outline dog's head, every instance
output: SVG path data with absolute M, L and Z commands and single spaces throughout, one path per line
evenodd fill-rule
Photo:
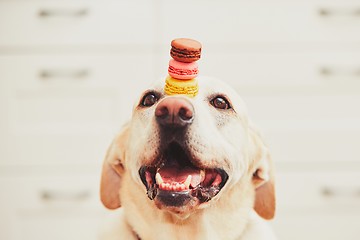
M 148 197 L 146 204 L 152 204 L 159 209 L 175 214 L 184 214 L 189 215 L 223 199 L 236 198 L 242 198 L 242 190 L 247 192 L 246 198 L 251 200 L 249 204 L 253 204 L 257 213 L 268 220 L 274 216 L 275 203 L 273 181 L 269 154 L 261 138 L 250 123 L 247 114 L 246 106 L 235 91 L 222 82 L 212 79 L 199 79 L 199 94 L 193 98 L 180 95 L 167 96 L 164 92 L 164 85 L 163 81 L 157 83 L 142 93 L 134 108 L 131 121 L 126 125 L 110 147 L 103 166 L 101 189 L 101 200 L 105 206 L 112 209 L 120 207 L 122 198 L 120 189 L 124 187 L 123 179 L 125 174 L 129 176 L 131 188 L 142 189 L 143 195 Z

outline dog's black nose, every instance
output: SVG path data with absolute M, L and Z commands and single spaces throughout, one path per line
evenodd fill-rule
M 167 97 L 160 102 L 156 108 L 155 111 L 156 120 L 160 125 L 170 127 L 184 127 L 192 123 L 194 116 L 194 110 L 193 106 L 187 99 L 179 97 Z

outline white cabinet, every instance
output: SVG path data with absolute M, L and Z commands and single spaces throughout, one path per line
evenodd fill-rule
M 99 189 L 101 166 L 107 148 L 115 134 L 131 116 L 132 106 L 139 93 L 138 89 L 154 79 L 154 15 L 152 2 L 140 0 L 129 1 L 20 1 L 0 1 L 0 180 L 0 239 L 12 240 L 79 239 L 98 239 L 107 219 L 114 214 L 103 207 L 99 197 Z
M 159 41 L 165 52 L 169 41 L 176 37 L 190 36 L 200 40 L 203 44 L 202 58 L 199 62 L 200 74 L 213 76 L 223 79 L 236 88 L 247 104 L 251 119 L 263 132 L 276 165 L 278 210 L 277 217 L 273 223 L 276 232 L 280 239 L 358 239 L 360 206 L 358 181 L 360 169 L 359 139 L 360 105 L 360 50 L 359 46 L 360 38 L 359 5 L 358 1 L 349 0 L 315 1 L 231 1 L 221 2 L 201 1 L 184 1 L 192 6 L 193 11 L 181 11 L 178 17 L 174 10 L 179 4 L 175 1 L 161 1 L 161 16 L 172 21 L 162 21 L 159 28 L 164 32 L 159 37 Z M 159 58 L 160 66 L 167 66 L 168 56 L 162 54 Z M 159 72 L 165 72 L 167 68 L 163 67 Z

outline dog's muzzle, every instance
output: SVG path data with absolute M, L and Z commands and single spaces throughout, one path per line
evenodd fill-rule
M 157 205 L 175 208 L 180 211 L 188 209 L 186 206 L 194 207 L 202 203 L 209 201 L 219 193 L 227 181 L 228 175 L 222 168 L 210 168 L 204 167 L 200 159 L 194 159 L 189 148 L 186 144 L 186 128 L 191 125 L 195 117 L 194 109 L 191 103 L 186 98 L 176 97 L 169 97 L 162 100 L 155 109 L 155 117 L 161 133 L 161 142 L 158 156 L 149 165 L 143 166 L 139 169 L 139 174 L 141 179 L 147 190 L 147 194 L 150 199 L 155 201 Z

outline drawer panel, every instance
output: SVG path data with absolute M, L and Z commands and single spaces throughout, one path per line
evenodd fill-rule
M 95 164 L 101 162 L 112 139 L 117 130 L 113 123 L 112 127 L 114 131 L 110 131 L 108 126 L 104 130 L 103 126 L 103 133 L 93 134 L 95 133 L 82 133 L 76 132 L 77 127 L 73 127 L 75 133 L 69 133 L 69 129 L 65 129 L 63 134 L 55 133 L 57 134 L 51 133 L 46 134 L 42 133 L 35 134 L 36 129 L 32 129 L 31 133 L 11 134 L 3 135 L 7 138 L 1 138 L 1 143 L 4 147 L 0 156 L 0 165 L 11 166 L 26 166 L 30 165 L 51 166 L 74 164 Z M 88 131 L 92 130 L 95 126 L 90 126 Z M 97 131 L 101 131 L 101 126 L 97 130 Z M 50 131 L 54 131 L 54 127 L 52 127 Z M 46 131 L 43 127 L 40 131 Z M 122 124 L 120 121 L 118 125 Z
M 358 140 L 360 136 L 360 130 L 359 126 L 360 116 L 360 111 L 357 111 L 360 101 L 360 96 L 356 95 L 313 95 L 307 96 L 306 91 L 301 94 L 269 94 L 266 96 L 255 96 L 245 95 L 244 98 L 249 110 L 250 117 L 253 121 L 263 132 L 267 142 L 268 143 L 275 161 L 314 162 L 347 162 L 360 161 L 359 146 Z
M 330 130 L 320 131 L 315 129 L 283 130 L 267 130 L 266 128 L 262 128 L 267 142 L 269 146 L 272 157 L 275 162 L 293 162 L 300 163 L 304 162 L 309 164 L 317 162 L 320 162 L 324 164 L 332 162 L 340 162 L 345 164 L 349 162 L 360 162 L 359 144 L 360 130 Z
M 360 118 L 360 111 L 356 110 L 360 103 L 360 93 L 357 95 L 330 95 L 319 93 L 311 94 L 307 95 L 306 90 L 302 93 L 293 94 L 289 93 L 284 95 L 273 93 L 267 95 L 263 95 L 254 93 L 247 95 L 246 91 L 240 90 L 240 96 L 242 96 L 247 105 L 250 116 L 256 121 L 272 121 L 268 123 L 276 124 L 277 120 L 279 124 L 284 124 L 285 121 L 293 121 L 292 124 L 298 124 L 298 128 L 309 125 L 310 121 L 316 124 L 321 120 L 324 120 L 323 124 L 321 128 L 329 127 L 330 129 L 344 123 L 340 120 L 344 120 L 351 124 L 351 119 L 355 120 Z M 311 86 L 307 90 L 311 92 Z M 283 91 L 287 91 L 285 87 Z M 336 124 L 336 120 L 338 120 L 338 124 Z M 286 123 L 282 126 L 286 127 Z M 333 125 L 331 127 L 329 123 Z
M 360 49 L 349 52 L 345 51 L 341 52 L 335 51 L 320 51 L 316 49 L 308 50 L 300 52 L 293 50 L 288 51 L 280 50 L 276 52 L 262 51 L 262 52 L 255 49 L 248 51 L 235 48 L 231 51 L 217 47 L 209 46 L 203 54 L 202 58 L 199 62 L 200 75 L 215 77 L 223 80 L 235 87 L 252 86 L 268 86 L 277 87 L 282 86 L 324 87 L 328 87 L 342 85 L 344 88 L 356 86 L 359 90 L 360 74 Z M 166 54 L 162 54 L 159 61 L 160 63 L 156 68 L 159 73 L 166 74 L 169 58 Z M 166 53 L 165 48 L 162 52 Z
M 23 1 L 0 1 L 0 46 L 43 45 L 70 45 L 93 44 L 150 44 L 154 41 L 152 7 L 151 2 L 142 0 L 134 1 L 107 1 L 105 5 L 102 1 L 33 1 L 29 2 Z
M 352 86 L 357 83 L 359 87 L 360 75 L 359 76 L 360 67 L 360 51 L 346 52 L 341 53 L 335 52 L 328 53 L 324 52 L 304 51 L 300 53 L 295 51 L 272 53 L 267 53 L 253 52 L 251 53 L 239 51 L 228 52 L 224 51 L 217 51 L 215 47 L 213 51 L 209 51 L 201 64 L 202 73 L 222 79 L 234 86 L 248 85 L 249 86 L 329 86 L 339 84 Z M 225 64 L 219 64 L 219 59 L 223 59 Z
M 274 42 L 282 43 L 291 42 L 295 43 L 302 42 L 330 42 L 334 43 L 341 42 L 350 42 L 354 43 L 360 40 L 360 24 L 357 13 L 359 5 L 356 1 L 343 2 L 338 4 L 334 3 L 307 1 L 274 1 L 258 1 L 254 2 L 242 1 L 226 1 L 226 4 L 214 1 L 189 1 L 184 3 L 192 6 L 192 11 L 181 11 L 181 17 L 174 17 L 174 11 L 178 6 L 177 1 L 162 1 L 162 8 L 161 12 L 162 16 L 161 26 L 164 30 L 164 34 L 161 39 L 164 44 L 175 37 L 188 36 L 202 41 L 204 45 L 213 44 L 255 43 Z M 171 19 L 171 21 L 165 21 L 165 19 Z
M 360 185 L 358 179 L 360 176 L 358 165 L 339 162 L 331 168 L 326 163 L 316 165 L 310 162 L 308 163 L 299 163 L 296 167 L 289 164 L 288 168 L 282 169 L 280 167 L 276 173 L 276 182 L 277 210 L 275 220 L 271 223 L 279 239 L 328 239 L 335 240 L 344 237 L 351 239 L 356 239 L 359 233 L 359 225 L 357 220 L 360 213 Z M 344 165 L 347 170 L 339 170 L 340 168 L 344 169 Z
M 36 239 L 40 240 L 51 239 L 68 239 L 72 240 L 79 239 L 98 239 L 100 234 L 103 230 L 105 221 L 111 217 L 106 209 L 101 205 L 98 186 L 100 177 L 94 173 L 84 173 L 84 170 L 79 173 L 73 173 L 74 171 L 66 171 L 60 174 L 58 170 L 54 171 L 45 168 L 38 174 L 31 174 L 31 170 L 22 175 L 10 175 L 6 174 L 0 177 L 0 189 L 7 193 L 0 196 L 1 210 L 0 222 L 2 222 L 3 231 L 0 234 L 4 239 L 18 240 L 23 239 Z
M 351 213 L 351 209 L 359 209 L 360 205 L 360 197 L 359 193 L 360 189 L 360 184 L 357 180 L 360 176 L 360 172 L 355 169 L 352 171 L 321 171 L 312 169 L 311 163 L 307 163 L 308 171 L 284 171 L 276 173 L 276 186 L 277 202 L 280 212 L 285 212 L 289 209 L 296 209 L 300 212 L 303 210 L 314 211 L 314 213 L 324 211 L 339 211 Z
M 275 220 L 272 224 L 274 231 L 279 239 L 290 239 L 294 240 L 315 239 L 319 239 L 336 240 L 344 238 L 353 240 L 357 239 L 360 233 L 358 220 L 359 218 L 359 213 L 358 209 L 354 209 L 352 213 L 343 213 L 328 209 L 330 210 L 318 213 L 314 213 L 312 210 L 306 211 L 302 210 L 302 213 L 293 213 L 289 211 L 285 214 L 278 214 Z
M 131 88 L 151 82 L 154 77 L 152 64 L 154 59 L 150 51 L 140 52 L 136 52 L 129 53 L 114 54 L 64 55 L 6 55 L 0 56 L 0 80 L 2 85 L 12 92 L 19 90 L 39 90 L 60 87 L 71 88 L 80 87 L 78 88 L 120 87 L 124 89 L 124 86 Z M 141 71 L 138 70 L 141 66 Z
M 97 129 L 103 132 L 103 127 L 110 125 L 115 121 L 122 121 L 128 119 L 134 100 L 139 96 L 139 89 L 153 80 L 152 61 L 151 54 L 124 54 L 120 56 L 16 56 L 6 56 L 0 57 L 0 80 L 3 87 L 0 91 L 6 100 L 5 113 L 8 117 L 7 122 L 11 133 L 27 133 L 33 129 L 37 133 L 58 133 L 81 132 L 90 133 L 86 130 L 94 127 L 92 132 L 98 133 Z M 142 70 L 138 71 L 140 65 Z
M 1 95 L 5 101 L 1 106 L 2 122 L 1 149 L 0 164 L 11 165 L 17 164 L 22 165 L 43 164 L 47 165 L 77 163 L 95 163 L 103 159 L 107 147 L 115 133 L 120 129 L 121 125 L 131 117 L 131 109 L 135 99 L 139 93 L 138 89 L 143 88 L 144 83 L 149 83 L 153 79 L 150 55 L 142 54 L 130 56 L 125 55 L 119 56 L 5 56 L 0 58 Z M 79 69 L 87 69 L 87 74 L 78 76 Z M 41 76 L 45 68 L 50 72 L 49 76 Z M 136 69 L 139 64 L 144 67 L 141 72 Z
M 126 102 L 127 98 L 116 97 L 121 91 L 115 92 L 110 89 L 101 93 L 92 91 L 77 91 L 69 94 L 49 92 L 53 94 L 50 96 L 43 93 L 36 95 L 37 92 L 32 93 L 25 97 L 23 96 L 11 99 L 10 103 L 6 112 L 7 120 L 5 126 L 5 130 L 0 138 L 0 141 L 3 147 L 0 158 L 0 164 L 11 165 L 48 165 L 71 164 L 91 164 L 96 163 L 102 160 L 113 136 L 119 129 L 122 124 L 130 118 L 130 110 L 131 106 L 123 107 L 123 102 Z
M 1 196 L 2 201 L 12 200 L 12 206 L 16 207 L 20 210 L 36 210 L 43 211 L 53 209 L 71 208 L 74 209 L 78 207 L 85 209 L 92 208 L 99 210 L 102 207 L 98 197 L 99 185 L 101 168 L 101 164 L 91 165 L 91 167 L 98 166 L 98 173 L 85 170 L 76 171 L 77 167 L 70 165 L 66 167 L 59 167 L 60 171 L 53 168 L 48 168 L 44 167 L 39 171 L 32 170 L 32 168 L 27 168 L 29 170 L 23 171 L 27 169 L 22 166 L 17 174 L 13 174 L 3 173 L 0 179 L 0 188 L 8 193 Z M 89 165 L 83 169 L 89 169 Z

